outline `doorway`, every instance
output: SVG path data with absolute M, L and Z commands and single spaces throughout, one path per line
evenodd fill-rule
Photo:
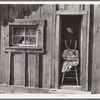
M 89 53 L 89 24 L 90 26 L 89 21 L 89 16 L 87 11 L 57 11 L 56 14 L 56 28 L 55 45 L 55 78 L 56 76 L 55 81 L 55 88 L 60 88 L 61 86 L 61 81 L 62 75 L 61 71 L 62 67 L 62 51 L 63 51 L 65 47 L 63 46 L 62 46 L 64 41 L 62 40 L 64 39 L 62 35 L 64 35 L 62 30 L 64 26 L 69 25 L 66 23 L 72 23 L 71 25 L 73 26 L 76 31 L 77 32 L 78 32 L 76 36 L 78 36 L 78 41 L 77 46 L 78 44 L 77 48 L 79 51 L 79 68 L 78 72 L 79 76 L 79 82 L 80 80 L 79 85 L 81 86 L 81 90 L 86 91 L 88 91 L 89 81 L 88 83 L 89 79 L 88 70 L 90 69 L 88 69 Z M 69 83 L 74 83 L 72 82 L 71 82 Z M 76 29 L 77 27 L 77 31 Z M 64 24 L 65 23 L 67 24 Z
M 61 16 L 60 25 L 60 35 L 61 33 L 60 37 L 61 35 L 60 40 L 61 38 L 60 43 L 60 49 L 61 47 L 60 52 L 60 59 L 59 66 L 60 64 L 59 68 L 59 72 L 60 76 L 59 82 L 61 85 L 62 77 L 62 66 L 65 60 L 63 59 L 62 55 L 64 51 L 65 50 L 69 48 L 70 49 L 78 50 L 79 54 L 79 64 L 75 67 L 77 67 L 78 81 L 78 85 L 80 85 L 80 69 L 81 71 L 80 62 L 80 51 L 81 45 L 80 47 L 81 43 L 81 29 L 82 19 L 82 15 L 63 15 Z M 63 82 L 63 85 L 77 85 L 76 79 L 65 78 Z M 75 73 L 71 72 L 67 72 L 65 75 L 65 77 L 76 77 Z M 66 40 L 67 42 L 67 48 L 66 45 Z M 72 71 L 73 67 L 73 65 L 71 69 Z M 68 30 L 69 28 L 69 32 Z

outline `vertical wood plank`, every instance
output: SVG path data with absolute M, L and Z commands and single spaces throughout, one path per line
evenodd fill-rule
M 100 11 L 99 13 L 100 7 L 100 5 L 94 5 L 93 9 L 94 7 L 93 11 L 94 9 L 93 14 L 94 15 L 92 21 L 93 19 L 93 51 L 92 56 L 93 54 L 92 59 L 92 93 L 94 94 L 95 93 L 99 94 L 100 92 L 100 25 L 99 21 L 100 17 Z
M 56 44 L 55 49 L 56 47 L 55 54 L 55 88 L 58 88 L 58 84 L 59 82 L 58 77 L 59 71 L 58 73 L 59 69 L 58 66 L 59 68 L 59 32 L 60 26 L 59 28 L 60 22 L 60 15 L 57 15 L 56 24 Z
M 18 18 L 18 5 L 8 5 L 9 11 L 9 19 L 13 19 Z
M 68 4 L 65 4 L 65 10 L 68 10 Z
M 83 4 L 80 4 L 79 6 L 79 10 L 84 10 Z
M 18 5 L 18 18 L 25 18 L 26 14 L 28 17 L 29 13 L 29 5 Z
M 31 71 L 32 71 L 31 69 L 31 60 L 29 54 L 27 54 L 28 55 L 28 86 L 31 86 Z M 33 72 L 35 72 L 33 71 Z M 35 74 L 33 73 L 33 74 Z M 34 78 L 33 79 L 34 79 Z
M 9 18 L 8 17 L 8 5 L 7 5 L 3 4 L 5 5 L 0 5 L 1 10 L 0 8 L 1 13 L 0 11 L 1 14 L 0 17 L 1 20 Z
M 9 14 L 8 14 L 8 17 L 9 19 L 15 19 L 15 18 L 18 18 L 18 5 L 8 5 L 8 10 L 10 11 L 8 12 Z M 17 81 L 19 80 L 19 81 L 25 81 L 25 80 L 23 80 L 25 78 L 22 76 L 22 80 L 20 80 L 18 79 L 18 77 L 15 76 L 18 74 L 21 79 L 20 75 L 24 72 L 20 73 L 20 71 L 18 72 L 16 71 L 17 70 L 16 66 L 13 66 L 17 64 L 16 60 L 14 61 L 14 65 L 12 65 L 11 67 L 14 67 L 14 69 L 16 69 L 16 70 L 12 70 L 12 71 L 14 71 L 14 72 L 12 72 L 10 71 L 11 73 L 14 73 L 14 75 L 15 77 L 14 78 L 16 78 L 16 79 L 14 79 L 14 83 L 15 85 L 21 85 L 21 84 L 24 85 L 24 82 L 22 83 L 19 82 L 18 84 Z M 8 43 L 9 46 L 9 43 L 5 41 L 5 43 Z M 8 34 L 9 38 L 10 38 L 10 35 Z M 8 60 L 9 62 L 8 62 L 10 64 L 10 60 Z M 8 32 L 9 32 L 9 29 L 8 29 Z M 24 67 L 24 64 L 23 64 L 23 67 Z M 10 57 L 12 58 L 9 54 Z M 23 60 L 24 60 L 24 57 Z M 20 68 L 18 69 L 19 70 Z M 13 80 L 10 80 L 13 81 Z M 9 41 L 9 40 L 8 41 Z M 14 56 L 15 57 L 15 56 Z M 10 59 L 10 58 L 9 58 Z M 23 61 L 22 62 L 23 62 Z M 9 65 L 10 66 L 10 65 Z M 19 66 L 20 67 L 20 66 Z M 11 70 L 11 69 L 10 69 Z M 22 69 L 23 70 L 23 69 Z M 9 73 L 9 72 L 8 73 Z M 12 83 L 11 84 L 12 84 Z
M 52 41 L 51 39 L 52 43 L 51 49 L 52 47 L 51 52 L 51 58 L 52 56 L 51 63 L 51 85 L 52 87 L 50 88 L 54 88 L 55 84 L 56 84 L 55 81 L 55 76 L 54 78 L 55 74 L 55 34 L 56 30 L 55 32 L 56 26 L 56 21 L 55 23 L 56 19 L 56 5 L 52 5 Z
M 37 80 L 35 79 L 39 76 L 36 76 L 36 69 L 37 65 L 35 64 L 37 64 L 36 59 L 36 54 L 28 54 L 28 86 L 30 86 L 35 87 L 36 85 L 36 81 L 40 80 L 38 78 Z M 39 73 L 38 72 L 38 74 L 39 74 Z
M 86 38 L 87 30 L 86 31 L 87 27 L 87 15 L 83 15 L 82 28 L 81 32 L 82 30 L 81 35 L 81 41 L 82 39 L 81 44 L 81 52 L 80 50 L 81 54 L 81 60 L 80 58 L 81 69 L 81 82 L 82 90 L 87 90 L 86 87 L 86 72 L 87 68 L 86 64 L 87 60 L 86 62 L 87 57 L 86 59 L 87 55 L 86 56 L 87 52 L 86 54 L 87 50 L 86 46 L 87 48 L 87 42 L 86 44 L 87 40 L 86 41 L 87 36 Z
M 39 19 L 40 17 L 40 5 L 36 4 L 32 5 L 29 5 L 29 18 L 32 19 Z
M 23 86 L 25 86 L 25 70 L 26 64 L 25 66 L 26 62 L 26 53 L 24 51 L 22 54 L 22 76 Z
M 91 77 L 89 77 L 90 75 L 88 74 L 91 74 L 91 68 L 89 68 L 89 37 L 90 33 L 89 35 L 90 29 L 90 5 L 85 5 L 85 10 L 89 11 L 88 12 L 87 17 L 87 29 L 86 27 L 87 31 L 86 41 L 87 39 L 86 44 L 87 44 L 86 47 L 87 51 L 86 49 L 86 91 L 88 91 L 89 87 L 90 85 L 91 87 L 91 82 L 89 85 L 89 81 L 91 81 Z
M 43 87 L 46 88 L 50 88 L 51 86 L 51 44 L 52 46 L 51 42 L 52 43 L 51 39 L 52 31 L 52 14 L 51 9 L 52 5 L 42 5 L 41 8 L 41 18 L 42 20 L 46 20 L 47 24 L 46 29 L 45 44 L 46 48 L 45 47 L 46 51 L 46 52 L 43 56 Z
M 7 73 L 7 84 L 10 85 L 10 76 L 11 68 L 10 70 L 11 66 L 11 52 L 9 52 L 9 54 L 8 58 L 9 56 L 8 60 Z
M 4 44 L 6 39 L 5 34 L 7 31 L 8 30 L 6 30 L 4 25 L 6 25 L 2 22 L 4 22 L 4 19 L 8 19 L 8 5 L 2 5 L 0 7 L 2 8 L 0 9 L 1 17 L 0 15 L 1 20 L 0 18 L 1 22 L 1 61 L 0 72 L 1 70 L 0 75 L 0 83 L 3 84 L 7 84 L 7 65 L 6 67 L 7 63 L 6 61 L 5 63 L 5 59 L 9 57 L 7 55 L 4 51 L 4 47 L 5 49 Z
M 25 57 L 24 56 L 25 54 L 22 55 L 22 54 L 15 53 L 14 56 L 13 60 L 14 58 L 13 62 L 14 60 L 14 66 L 13 64 L 14 70 L 14 85 L 18 85 L 23 86 L 25 85 L 25 80 L 24 82 L 25 78 L 24 80 L 25 72 L 25 66 L 23 66 L 25 62 L 24 63 L 25 59 L 24 61 Z
M 35 87 L 39 87 L 39 54 L 28 54 L 28 86 Z
M 4 73 L 6 73 L 5 70 L 6 69 L 5 66 L 4 59 L 5 59 L 3 50 L 4 46 L 4 28 L 5 27 L 1 26 L 1 60 L 0 73 L 0 83 L 2 84 L 6 83 L 5 78 L 6 80 L 6 77 Z
M 36 56 L 36 61 L 35 64 L 36 62 L 35 71 L 35 87 L 39 87 L 39 53 L 37 53 Z
M 0 69 L 1 69 L 1 31 L 0 31 Z M 0 30 L 1 30 L 1 23 L 0 23 Z M 1 76 L 0 76 L 0 82 L 1 82 Z M 1 75 L 1 74 L 0 74 Z

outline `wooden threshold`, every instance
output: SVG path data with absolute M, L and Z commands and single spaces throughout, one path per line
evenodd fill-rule
M 49 93 L 54 94 L 91 94 L 91 92 L 89 91 L 81 91 L 81 86 L 71 85 L 63 85 L 62 87 L 61 85 L 61 89 L 51 89 L 50 88 Z
M 62 84 L 61 89 L 65 89 L 76 90 L 81 90 L 81 86 L 73 85 L 63 85 Z
M 18 93 L 25 94 L 23 93 L 27 94 L 25 93 L 33 94 L 35 94 L 38 93 L 36 94 L 40 93 L 38 94 L 43 93 L 49 94 L 48 93 L 49 89 L 45 88 L 41 88 L 29 87 L 22 86 L 10 85 L 4 85 L 0 84 L 0 94 L 10 94 L 8 93 L 13 94 L 20 94 Z

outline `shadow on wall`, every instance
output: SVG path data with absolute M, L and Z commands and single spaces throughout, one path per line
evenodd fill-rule
M 90 35 L 89 40 L 89 73 L 88 71 L 89 75 L 88 74 L 89 78 L 89 91 L 91 91 L 91 87 L 92 83 L 91 85 L 92 81 L 92 63 L 90 63 L 94 61 L 92 61 L 93 59 L 92 60 L 93 56 L 92 58 L 93 54 L 92 56 L 93 52 L 93 25 L 94 21 L 93 23 L 94 17 L 94 6 L 92 5 L 90 5 L 90 30 L 89 34 L 90 32 L 89 37 Z
M 2 13 L 1 16 L 1 21 L 0 19 L 1 23 L 0 21 L 1 26 L 6 27 L 9 23 L 13 23 L 15 20 L 13 19 L 29 19 L 38 20 L 42 19 L 41 16 L 41 15 L 45 15 L 49 12 L 42 13 L 41 10 L 41 6 L 42 8 L 43 4 L 41 5 L 37 5 L 39 4 L 35 5 L 37 4 L 33 5 L 0 5 L 0 12 Z M 44 19 L 46 18 L 42 18 L 45 20 L 45 22 L 44 35 L 45 33 L 44 38 L 44 47 L 45 49 L 47 44 L 46 43 L 46 36 L 45 32 L 46 34 L 47 28 L 46 29 L 47 23 L 48 22 Z M 43 50 L 45 50 L 44 52 L 46 55 L 46 49 Z M 5 16 L 6 13 L 6 18 Z
M 44 5 L 40 5 L 36 4 L 38 5 L 34 4 L 36 5 L 0 5 L 1 19 L 0 17 L 1 21 L 2 22 L 0 22 L 3 27 L 4 25 L 4 27 L 8 25 L 9 21 L 10 23 L 14 22 L 14 19 L 24 19 L 22 18 L 26 19 L 24 18 L 29 19 L 42 19 L 40 18 L 41 16 L 41 7 Z

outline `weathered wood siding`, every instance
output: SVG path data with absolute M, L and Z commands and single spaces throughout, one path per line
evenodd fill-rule
M 2 40 L 1 47 L 1 55 L 2 63 L 0 67 L 0 83 L 5 84 L 21 85 L 23 86 L 42 87 L 49 88 L 54 85 L 54 42 L 55 19 L 55 7 L 51 5 L 0 5 L 0 11 L 1 19 L 0 17 L 1 23 L 1 42 Z M 14 19 L 17 19 L 26 18 L 26 17 L 30 19 L 42 19 L 46 20 L 45 38 L 44 42 L 45 46 L 45 53 L 42 55 L 30 53 L 29 55 L 28 53 L 26 54 L 23 50 L 23 53 L 13 52 L 4 52 L 4 50 L 9 44 L 9 32 L 6 32 L 7 26 L 7 22 L 12 21 L 12 23 Z M 41 58 L 41 61 L 38 60 Z M 53 78 L 51 78 L 52 76 Z
M 92 49 L 91 47 L 92 51 L 92 60 L 91 58 L 92 62 L 92 93 L 100 93 L 100 21 L 99 23 L 100 18 L 100 14 L 99 9 L 100 11 L 100 5 L 95 5 L 93 6 L 92 4 L 92 11 L 93 9 L 92 14 L 91 23 L 93 24 L 91 28 L 92 42 L 94 44 L 91 44 L 92 46 L 91 45 Z
M 14 19 L 28 18 L 33 19 L 40 19 L 40 5 L 9 5 L 0 5 L 0 10 L 1 32 L 1 42 L 2 40 L 1 47 L 1 56 L 0 77 L 0 83 L 5 84 L 19 85 L 24 86 L 28 86 L 39 87 L 39 67 L 38 62 L 39 64 L 39 59 L 38 54 L 31 54 L 27 53 L 27 55 L 23 50 L 23 53 L 15 52 L 4 52 L 5 48 L 9 45 L 9 32 L 7 32 L 7 28 L 10 28 L 7 26 L 7 22 L 12 21 L 12 23 Z
M 56 11 L 60 10 L 62 11 L 66 10 L 67 11 L 74 11 L 87 10 L 89 13 L 89 9 L 87 6 L 81 5 L 71 5 L 65 4 L 67 5 L 0 5 L 0 13 L 1 31 L 1 57 L 0 76 L 0 83 L 5 84 L 9 84 L 25 86 L 39 87 L 48 88 L 58 88 L 59 82 L 59 75 L 57 63 L 58 59 L 56 58 L 57 54 L 56 41 Z M 44 43 L 44 47 L 45 51 L 43 54 L 33 53 L 26 53 L 23 51 L 22 53 L 16 52 L 4 52 L 5 47 L 9 45 L 9 32 L 6 31 L 8 27 L 7 26 L 7 22 L 13 22 L 14 19 L 17 19 L 15 18 L 20 19 L 26 18 L 31 19 L 41 19 L 46 20 L 45 28 Z M 82 87 L 86 87 L 84 83 Z M 84 70 L 85 71 L 85 68 L 83 68 Z M 81 73 L 83 74 L 86 72 Z M 82 76 L 85 77 L 87 76 Z
M 57 7 L 57 10 L 64 10 L 75 11 L 84 10 L 83 5 L 79 4 L 60 4 L 62 5 L 57 5 L 56 9 Z
M 53 20 L 53 15 L 52 17 L 53 12 L 53 8 L 52 5 L 45 5 L 41 7 L 41 19 L 45 19 L 47 23 L 46 22 L 47 26 L 46 24 L 47 28 L 46 26 L 46 32 L 45 43 L 46 51 L 44 55 L 43 56 L 43 84 L 42 82 L 43 86 L 44 87 L 49 88 L 47 87 L 51 88 L 49 87 L 54 87 L 52 83 L 51 84 L 51 79 L 52 79 L 51 75 L 53 75 L 54 78 L 54 73 L 51 73 L 55 70 L 52 70 L 52 67 L 54 67 L 54 65 L 52 65 L 52 60 L 53 58 L 52 53 L 55 51 L 52 51 L 53 47 L 52 49 L 52 45 L 55 45 L 53 44 L 54 36 L 53 29 L 54 25 L 53 27 L 54 24 L 52 24 L 56 21 Z M 54 16 L 55 18 L 55 15 Z

